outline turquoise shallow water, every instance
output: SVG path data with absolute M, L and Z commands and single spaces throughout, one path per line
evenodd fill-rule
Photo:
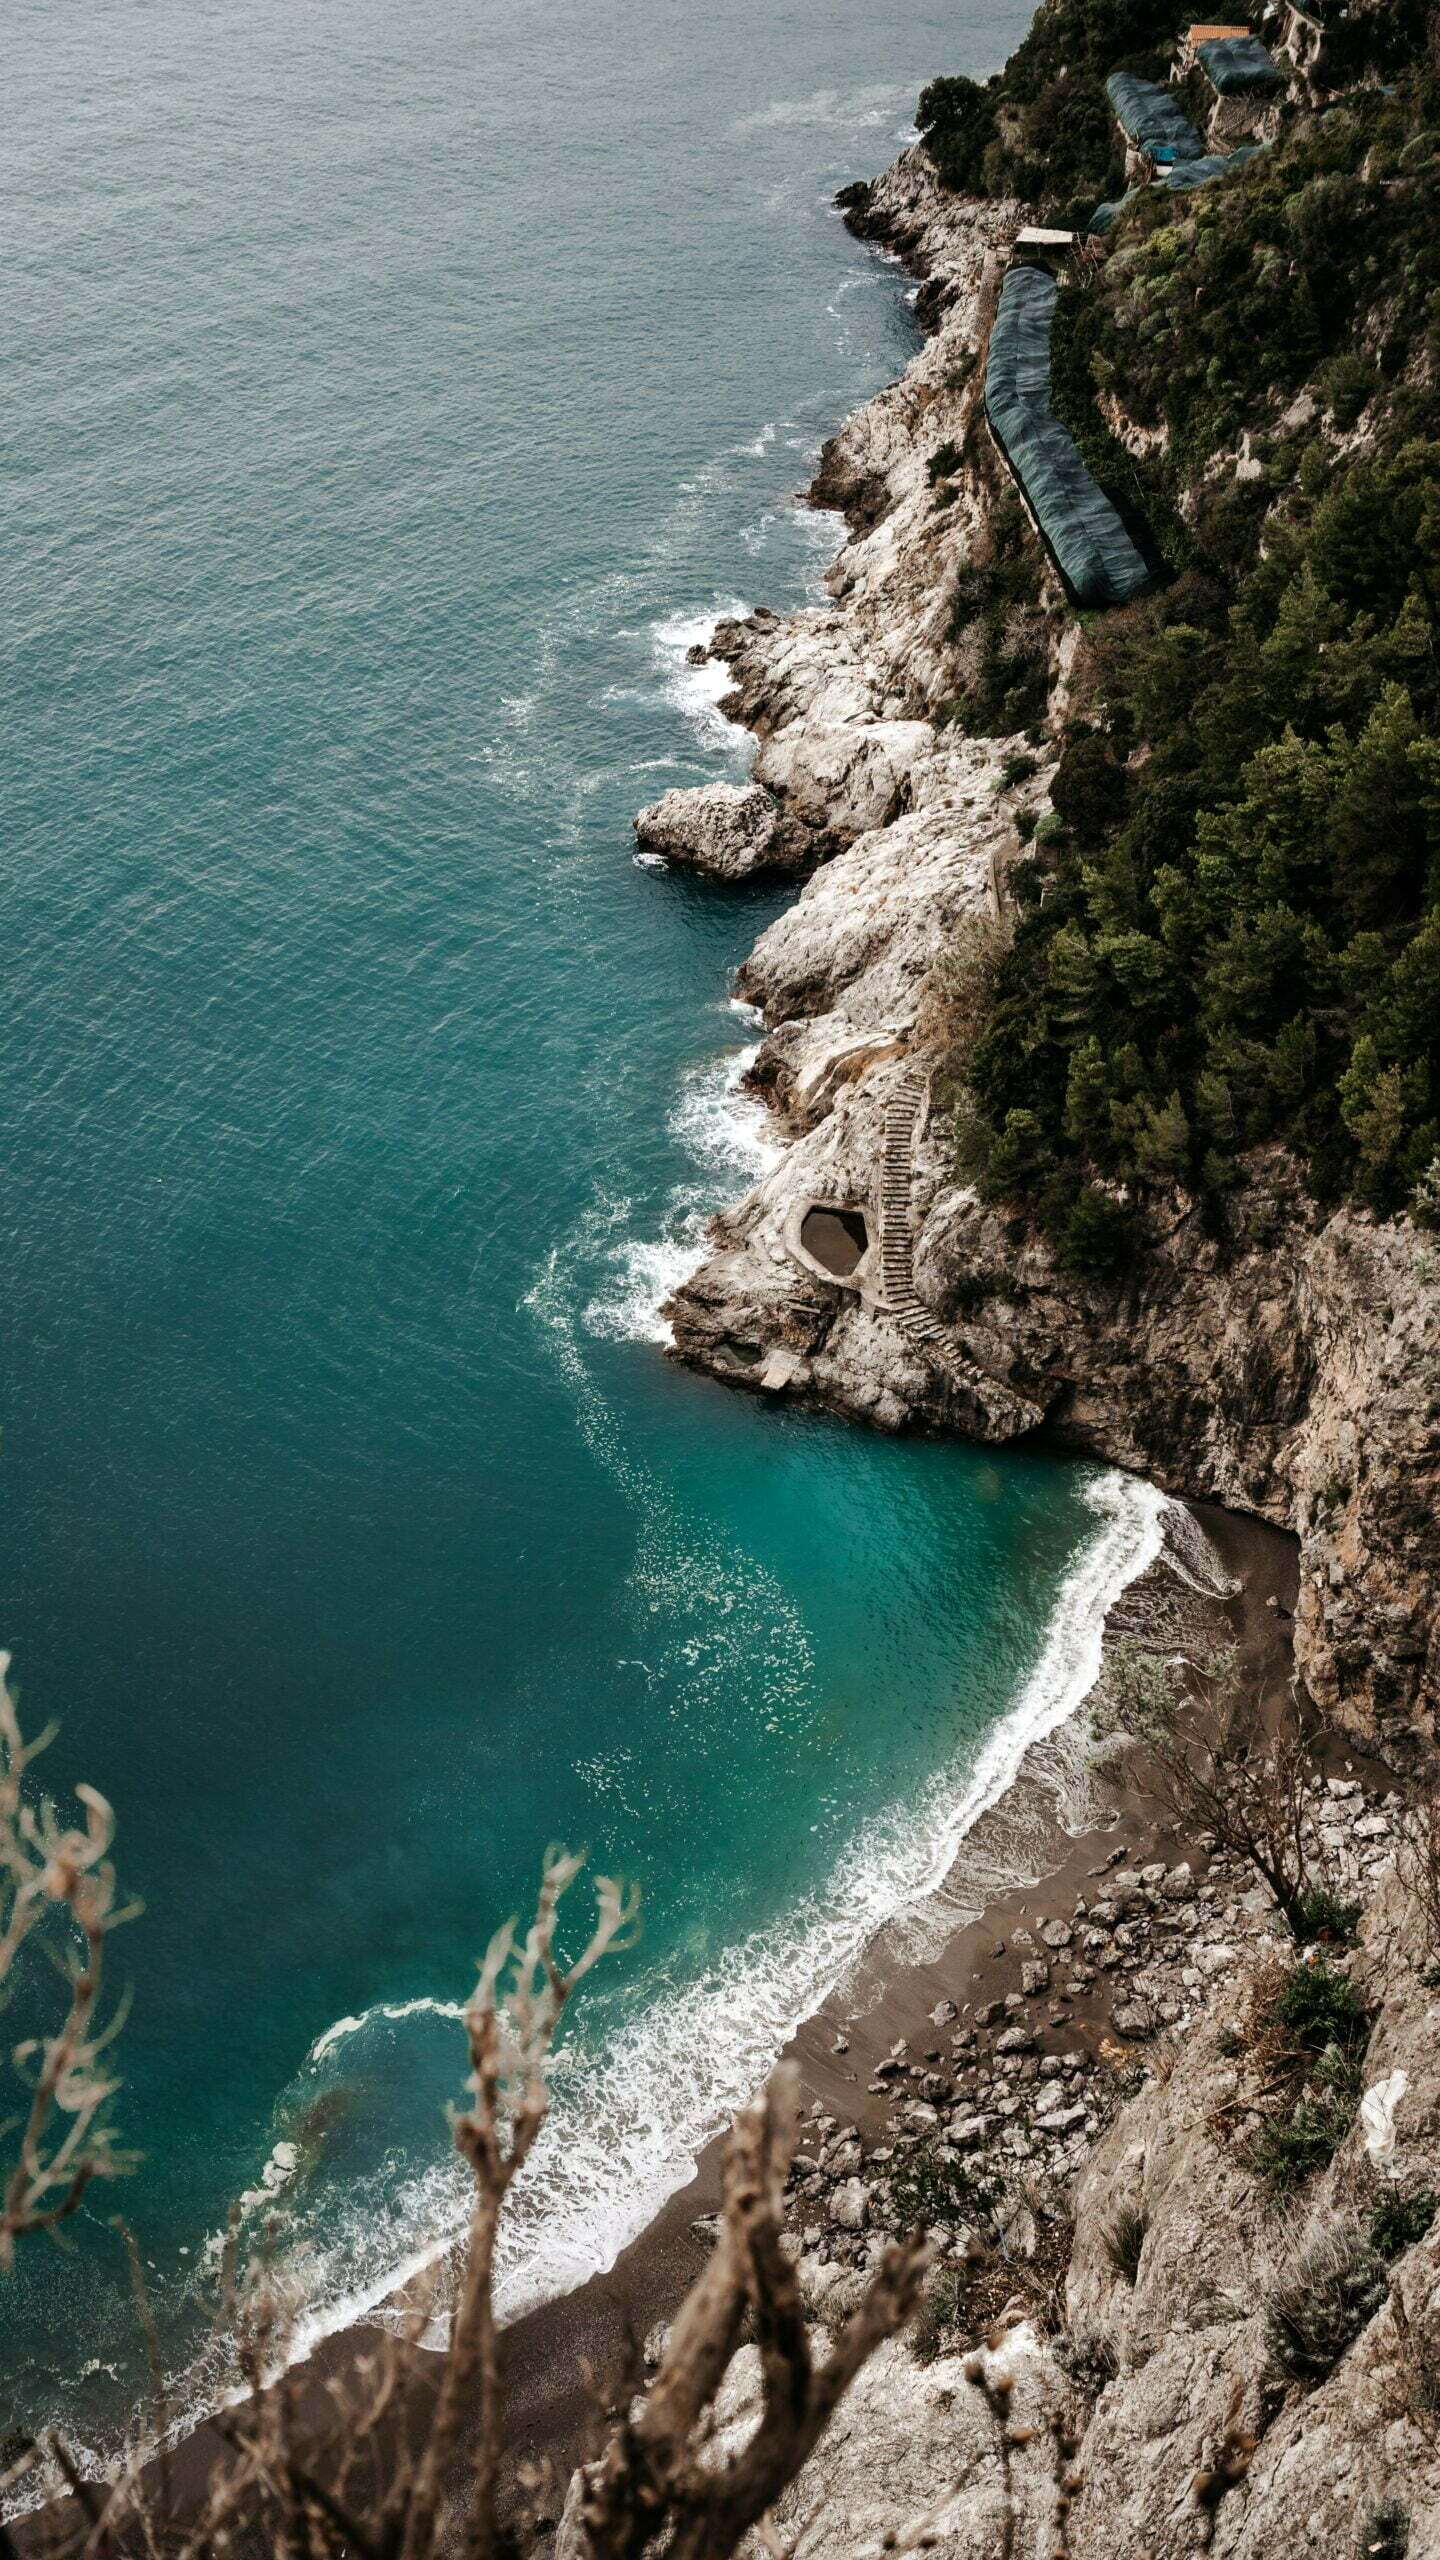
M 684 647 L 724 604 L 802 597 L 835 538 L 794 503 L 822 434 L 914 346 L 903 286 L 828 210 L 838 183 L 889 158 L 933 69 L 992 67 L 1021 28 L 1022 9 L 778 4 L 489 13 L 455 0 L 80 0 L 62 13 L 24 0 L 11 17 L 1 618 L 8 973 L 1 1032 L 10 1246 L 0 1266 L 0 1616 L 33 1718 L 61 1715 L 51 1783 L 91 1778 L 119 1807 L 125 1876 L 148 1907 L 116 1952 L 134 1991 L 122 2119 L 146 2160 L 126 2191 L 183 2405 L 212 2387 L 196 2273 L 235 2196 L 253 2228 L 279 2197 L 320 2325 L 377 2292 L 454 2220 L 441 2108 L 460 2072 L 452 2002 L 554 1836 L 642 1879 L 646 1936 L 586 2003 L 556 2095 L 566 2127 L 522 2197 L 505 2282 L 514 2303 L 587 2271 L 631 2234 L 873 1925 L 932 1881 L 1008 1714 L 1043 1720 L 1084 1676 L 1103 1601 L 1153 1533 L 1147 1496 L 1054 1460 L 882 1442 L 724 1394 L 660 1360 L 653 1309 L 711 1205 L 752 1178 L 765 1140 L 733 1092 L 749 1028 L 724 990 L 771 905 L 644 873 L 630 860 L 630 812 L 667 784 L 744 767 Z M 86 2446 L 113 2435 L 136 2390 L 136 2331 L 104 2196 L 66 2253 L 34 2248 L 4 2288 L 1 2426 L 61 2413 Z

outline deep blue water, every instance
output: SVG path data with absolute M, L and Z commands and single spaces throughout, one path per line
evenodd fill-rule
M 442 2106 L 461 2078 L 453 2004 L 494 1921 L 524 1901 L 546 1840 L 581 1841 L 644 1884 L 646 1937 L 587 2000 L 556 2095 L 572 2148 L 543 2158 L 517 2221 L 508 2282 L 517 2302 L 603 2260 L 640 2222 L 870 1928 L 935 1876 L 978 1756 L 1026 1690 L 1032 1718 L 1066 1694 L 1149 1520 L 1141 1497 L 1057 1461 L 879 1441 L 702 1385 L 661 1360 L 653 1308 L 710 1206 L 752 1178 L 763 1138 L 732 1092 L 749 1026 L 726 1004 L 729 973 L 773 908 L 636 868 L 628 818 L 668 783 L 744 769 L 683 649 L 723 604 L 801 599 L 836 541 L 795 503 L 822 434 L 908 359 L 915 330 L 898 272 L 850 240 L 828 206 L 835 186 L 891 157 L 924 77 L 998 62 L 1026 11 L 847 0 L 493 10 L 453 0 L 22 0 L 10 13 L 0 614 L 7 977 L 0 1031 L 8 1242 L 0 1267 L 0 1616 L 32 1720 L 61 1716 L 49 1782 L 94 1781 L 119 1808 L 123 1875 L 147 1906 L 114 1955 L 133 1992 L 121 2121 L 146 2158 L 125 2191 L 177 2373 L 202 2320 L 190 2281 L 234 2196 L 283 2198 L 320 2321 L 379 2289 L 454 2219 Z M 59 2412 L 92 2444 L 127 2405 L 139 2356 L 107 2194 L 67 2254 L 36 2244 L 4 2286 L 1 2426 Z

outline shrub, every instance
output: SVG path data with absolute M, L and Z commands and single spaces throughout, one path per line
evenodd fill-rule
M 1348 352 L 1336 358 L 1323 371 L 1320 379 L 1335 425 L 1343 434 L 1354 426 L 1379 385 L 1379 378 L 1374 367 L 1361 357 Z
M 996 125 L 996 100 L 991 91 L 966 76 L 959 75 L 935 79 L 922 91 L 915 118 L 925 149 L 944 184 L 958 192 L 983 192 L 983 166 L 986 149 L 994 136 Z
M 1050 795 L 1053 808 L 1081 844 L 1099 843 L 1123 814 L 1126 786 L 1124 770 L 1104 736 L 1091 732 L 1074 737 L 1065 747 L 1051 783 Z
M 1347 2053 L 1362 2052 L 1369 2035 L 1369 2014 L 1348 1976 L 1321 1961 L 1292 1968 L 1274 2001 L 1271 2012 L 1297 2045 L 1317 2056 L 1332 2045 Z
M 905 2157 L 891 2171 L 886 2184 L 890 2227 L 897 2230 L 951 2229 L 985 2222 L 994 2215 L 997 2193 L 960 2160 L 922 2149 Z
M 1148 2218 L 1141 2207 L 1128 2200 L 1117 2206 L 1100 2230 L 1101 2246 L 1114 2271 L 1132 2286 L 1136 2282 L 1148 2228 Z
M 1288 2192 L 1329 2164 L 1353 2121 L 1359 2092 L 1358 2086 L 1344 2097 L 1322 2098 L 1307 2096 L 1297 2101 L 1289 2116 L 1265 2123 L 1252 2137 L 1245 2150 L 1246 2164 L 1276 2192 Z
M 1369 2215 L 1369 2234 L 1374 2247 L 1386 2260 L 1398 2257 L 1426 2236 L 1440 2207 L 1440 2198 L 1430 2189 L 1421 2189 L 1405 2195 L 1387 2186 L 1375 2199 Z
M 1081 1190 L 1066 1219 L 1056 1251 L 1063 1268 L 1086 1280 L 1107 1281 L 1116 1278 L 1131 1256 L 1131 1223 L 1123 1207 L 1100 1188 L 1089 1184 Z
M 1356 2549 L 1356 2560 L 1405 2560 L 1410 2548 L 1410 2519 L 1407 2511 L 1394 2500 L 1388 2500 L 1372 2512 L 1363 2525 Z
M 915 2362 L 930 2365 L 958 2341 L 964 2330 L 966 2309 L 971 2281 L 964 2270 L 941 2269 L 929 2279 L 907 2340 Z
M 1330 2162 L 1353 2123 L 1363 2086 L 1363 2058 L 1369 2034 L 1369 2015 L 1347 1976 L 1320 1963 L 1295 1965 L 1264 2014 L 1269 2028 L 1279 2030 L 1304 2080 L 1288 2112 L 1270 2116 L 1245 2147 L 1248 2165 L 1276 2190 L 1290 2189 Z M 1271 2057 L 1284 2065 L 1284 2053 Z
M 1272 2274 L 1264 2304 L 1266 2336 L 1276 2364 L 1289 2379 L 1314 2384 L 1325 2378 L 1385 2301 L 1389 2283 L 1387 2266 L 1358 2222 L 1348 2220 L 1314 2227 L 1298 2245 L 1285 2266 Z
M 1361 1907 L 1358 1902 L 1344 1900 L 1329 1886 L 1317 1884 L 1303 1890 L 1297 1901 L 1296 1918 L 1300 1932 L 1310 1941 L 1329 1939 L 1337 1943 L 1354 1943 Z

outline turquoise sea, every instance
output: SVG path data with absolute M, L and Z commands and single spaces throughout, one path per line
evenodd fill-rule
M 181 2411 L 216 2387 L 203 2275 L 233 2199 L 250 2234 L 277 2208 L 318 2330 L 371 2301 L 453 2227 L 460 2200 L 442 2116 L 463 2068 L 454 2011 L 494 1922 L 527 1900 L 544 1843 L 563 1837 L 644 1885 L 645 1938 L 583 2001 L 556 2085 L 557 2123 L 519 2197 L 504 2281 L 513 2306 L 585 2274 L 635 2231 L 874 1927 L 925 1890 L 1015 1742 L 1083 1689 L 1105 1601 L 1154 1544 L 1156 1503 L 1141 1487 L 1048 1457 L 887 1442 L 701 1384 L 662 1359 L 657 1306 L 715 1204 L 754 1178 L 767 1137 L 735 1088 L 754 1025 L 728 1002 L 729 974 L 775 906 L 637 868 L 629 816 L 667 784 L 744 771 L 745 749 L 684 652 L 721 608 L 813 594 L 837 528 L 796 504 L 823 434 L 909 358 L 916 334 L 903 276 L 840 227 L 833 190 L 893 156 L 926 76 L 994 67 L 1022 29 L 1024 0 L 960 9 L 878 0 L 726 0 L 717 8 L 404 0 L 18 0 L 9 15 L 0 572 L 7 971 L 0 1031 L 8 1244 L 0 1264 L 0 1619 L 32 1722 L 60 1716 L 49 1783 L 95 1782 L 118 1807 L 123 1874 L 147 1907 L 114 1951 L 132 1994 L 120 2117 L 145 2159 L 121 2196 L 97 2191 L 67 2251 L 36 2242 L 0 2287 L 0 2430 L 58 2416 L 93 2450 L 125 2423 L 142 2363 L 112 2211 L 135 2225 Z

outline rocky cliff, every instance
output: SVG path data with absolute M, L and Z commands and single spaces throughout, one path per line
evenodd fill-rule
M 1207 1979 L 1211 1994 L 1184 2037 L 1153 2053 L 1143 2088 L 1093 2140 L 1070 2201 L 1032 2176 L 1033 2208 L 1011 2213 L 1004 2302 L 976 2342 L 964 2295 L 968 2235 L 940 2229 L 929 2326 L 883 2350 L 861 2376 L 819 2451 L 776 2511 L 781 2536 L 800 2528 L 808 2560 L 927 2548 L 953 2560 L 1040 2553 L 1067 2560 L 1177 2560 L 1210 2550 L 1240 2560 L 1435 2559 L 1440 2552 L 1440 2452 L 1436 2312 L 1440 2299 L 1440 2091 L 1434 2034 L 1440 1999 L 1414 1906 L 1394 1869 L 1396 1806 L 1370 1803 L 1356 1781 L 1321 1788 L 1314 1815 L 1331 1874 L 1369 1901 L 1358 1950 L 1320 1965 L 1354 2000 L 1365 2098 L 1327 2165 L 1282 2193 L 1255 2173 L 1253 2139 L 1286 2061 L 1270 2022 L 1286 1980 L 1305 1975 L 1263 1895 L 1217 1862 L 1197 1894 L 1187 1867 L 1115 1873 L 1099 1894 L 1077 1902 L 1073 1936 L 1113 1963 L 1121 1950 L 1180 1941 L 1180 1962 Z M 881 2147 L 857 2177 L 850 2142 L 815 2130 L 822 2175 L 799 2168 L 800 2283 L 822 2327 L 843 2317 L 855 2286 L 828 2257 L 857 2226 L 883 2232 L 896 2150 Z M 1094 2113 L 1035 2057 L 1028 2021 L 964 2010 L 950 2035 L 955 2071 L 981 2078 L 984 2104 L 1029 2105 L 1032 2130 Z M 730 2377 L 721 2417 L 742 2429 L 760 2391 L 759 2356 L 748 2349 Z M 916 2142 L 905 2084 L 924 2068 L 893 2059 L 890 2145 Z M 1034 2225 L 1055 2214 L 1069 2265 L 1051 2277 Z
M 1296 1660 L 1324 1707 L 1394 1748 L 1432 1721 L 1440 1670 L 1436 1607 L 1440 1292 L 1425 1245 L 1407 1222 L 1320 1211 L 1281 1156 L 1252 1160 L 1220 1233 L 1182 1193 L 1149 1214 L 1146 1247 L 1121 1286 L 1071 1278 L 1022 1216 L 988 1207 L 956 1176 L 943 1026 L 961 978 L 1006 929 L 1008 868 L 1043 816 L 1078 633 L 1044 555 L 1037 599 L 1012 609 L 1049 663 L 1049 717 L 1020 736 L 966 736 L 946 715 L 973 671 L 974 634 L 955 608 L 957 583 L 985 550 L 1008 485 L 977 409 L 987 331 L 1019 207 L 948 197 L 916 148 L 871 187 L 850 191 L 849 219 L 920 274 L 927 341 L 904 376 L 858 413 L 825 450 L 813 495 L 844 512 L 849 536 L 829 577 L 829 606 L 722 625 L 712 644 L 735 678 L 728 706 L 758 737 L 746 837 L 812 876 L 744 963 L 738 984 L 768 1025 L 755 1073 L 792 1140 L 767 1180 L 715 1222 L 709 1257 L 669 1306 L 677 1355 L 730 1383 L 811 1400 L 885 1429 L 936 1428 L 994 1440 L 1030 1430 L 1296 1531 L 1302 1548 Z M 838 1276 L 806 1248 L 803 1222 L 811 1202 L 860 1209 L 869 1242 L 854 1271 Z M 733 841 L 733 794 L 669 794 L 665 821 L 703 865 L 706 841 Z

